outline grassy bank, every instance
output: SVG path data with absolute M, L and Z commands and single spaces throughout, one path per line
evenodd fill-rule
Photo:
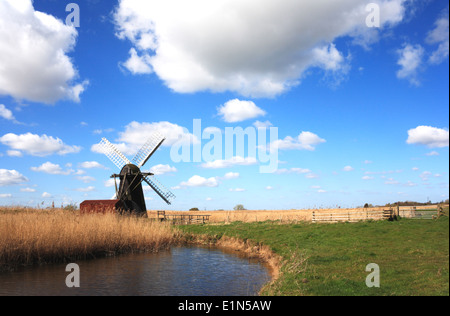
M 134 252 L 155 252 L 169 247 L 177 241 L 177 234 L 173 227 L 165 224 L 132 217 L 122 217 L 111 215 L 97 215 L 81 216 L 76 212 L 57 210 L 19 210 L 10 208 L 0 210 L 0 270 L 13 269 L 20 265 L 43 264 L 49 263 L 70 262 L 77 260 L 90 259 L 107 255 Z
M 279 276 L 273 284 L 267 285 L 261 294 L 266 295 L 439 295 L 449 295 L 449 231 L 448 216 L 437 220 L 403 220 L 396 222 L 381 221 L 375 222 L 324 224 L 299 223 L 295 224 L 280 224 L 276 222 L 245 223 L 239 222 L 223 225 L 183 226 L 182 231 L 189 236 L 207 235 L 203 239 L 211 243 L 224 239 L 235 238 L 245 241 L 250 244 L 267 246 L 282 258 L 283 262 Z M 380 268 L 381 288 L 367 288 L 365 281 L 370 272 L 364 270 L 369 263 L 377 263 Z

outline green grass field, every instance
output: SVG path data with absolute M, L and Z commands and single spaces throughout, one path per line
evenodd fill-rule
M 237 222 L 227 225 L 204 225 L 182 226 L 181 230 L 188 234 L 207 234 L 218 240 L 223 236 L 234 237 L 266 245 L 283 258 L 284 262 L 277 280 L 263 289 L 261 295 L 276 295 L 361 296 L 449 296 L 449 221 L 447 216 L 437 220 L 412 220 L 404 219 L 393 222 L 384 221 L 351 223 L 323 224 L 302 223 L 296 224 L 280 224 L 276 222 L 243 223 Z M 380 267 L 380 288 L 370 288 L 366 287 L 366 279 L 370 272 L 366 272 L 366 265 L 374 263 Z

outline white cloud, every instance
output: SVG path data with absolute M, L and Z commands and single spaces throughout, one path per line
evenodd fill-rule
M 274 188 L 272 186 L 268 186 L 264 189 L 269 190 L 273 190 Z
M 262 122 L 260 121 L 256 121 L 256 122 L 252 124 L 257 128 L 266 128 L 266 129 L 271 127 L 272 126 L 274 125 L 269 121 Z
M 440 155 L 437 151 L 433 151 L 426 154 L 428 156 L 439 156 Z
M 38 167 L 31 167 L 31 170 L 37 172 L 41 172 L 54 175 L 68 175 L 72 173 L 74 171 L 72 170 L 68 170 L 64 171 L 61 167 L 60 165 L 51 163 L 52 162 L 47 162 Z
M 95 187 L 91 186 L 90 186 L 86 188 L 79 188 L 75 189 L 75 191 L 87 193 L 87 192 L 91 192 L 95 191 Z
M 373 162 L 374 161 L 366 160 L 365 159 L 364 164 L 372 164 Z
M 174 167 L 169 166 L 171 165 L 166 165 L 158 164 L 160 165 L 153 166 L 150 170 L 150 172 L 156 175 L 164 175 L 162 174 L 177 172 L 177 169 Z
M 289 169 L 279 169 L 274 173 L 279 174 L 294 174 L 292 173 L 299 174 L 306 174 L 311 173 L 311 170 L 307 169 L 299 168 L 293 168 Z
M 7 198 L 11 198 L 12 196 L 12 194 L 0 194 L 0 198 L 5 198 L 6 199 Z
M 403 48 L 398 50 L 399 59 L 397 63 L 401 68 L 397 73 L 397 77 L 400 79 L 407 79 L 412 84 L 416 86 L 420 85 L 420 81 L 418 79 L 418 71 L 419 71 L 423 61 L 424 50 L 422 46 L 418 45 L 413 46 L 409 44 L 405 44 Z
M 94 161 L 85 161 L 87 162 L 80 163 L 79 166 L 80 168 L 89 169 L 96 169 L 94 168 L 101 169 L 107 169 L 107 168 L 98 162 Z
M 136 51 L 136 56 L 131 50 L 130 71 L 134 73 L 154 71 L 159 78 L 171 89 L 177 92 L 186 93 L 209 90 L 214 92 L 233 91 L 245 96 L 261 97 L 274 96 L 289 90 L 293 86 L 298 85 L 306 70 L 312 67 L 319 67 L 331 71 L 342 71 L 344 62 L 342 55 L 332 43 L 337 39 L 346 35 L 362 38 L 376 39 L 377 30 L 366 27 L 366 3 L 359 0 L 347 0 L 333 1 L 325 0 L 309 1 L 287 0 L 217 0 L 213 1 L 201 0 L 194 0 L 187 2 L 183 0 L 161 1 L 121 0 L 114 15 L 118 38 L 130 41 Z M 389 27 L 401 21 L 404 14 L 404 0 L 380 0 L 381 28 Z
M 19 151 L 15 150 L 8 150 L 7 153 L 8 156 L 13 157 L 22 157 L 23 155 L 23 153 Z
M 317 135 L 313 133 L 309 132 L 303 132 L 296 138 L 292 138 L 294 137 L 288 136 L 282 140 L 277 140 L 273 142 L 269 145 L 271 151 L 276 150 L 303 150 L 314 151 L 316 146 L 322 143 L 326 143 L 326 140 L 321 138 Z
M 32 193 L 36 192 L 36 189 L 30 188 L 24 188 L 19 190 L 22 192 Z
M 229 189 L 230 192 L 245 192 L 246 190 L 247 189 L 239 188 L 231 189 L 233 188 Z
M 28 179 L 17 171 L 16 170 L 12 170 L 0 169 L 0 186 L 5 186 L 18 185 L 29 181 Z
M 51 155 L 56 154 L 60 155 L 64 155 L 72 153 L 78 153 L 82 148 L 78 146 L 71 146 L 64 144 L 62 140 L 51 136 L 43 135 L 41 136 L 29 133 L 20 135 L 9 133 L 0 138 L 0 142 L 16 151 L 21 151 L 33 156 L 37 156 L 42 157 Z
M 42 195 L 43 198 L 51 198 L 52 196 L 50 193 L 46 192 L 45 191 Z
M 371 176 L 363 176 L 362 179 L 365 180 L 372 180 L 375 178 Z
M 192 134 L 184 127 L 166 121 L 162 122 L 155 122 L 151 123 L 145 122 L 141 123 L 134 121 L 129 124 L 125 127 L 125 131 L 119 133 L 118 144 L 115 146 L 124 153 L 129 154 L 136 154 L 152 135 L 157 132 L 166 138 L 166 139 L 162 146 L 171 146 L 180 141 L 192 144 L 197 144 L 199 141 L 196 136 Z M 99 152 L 95 144 L 92 148 L 93 151 Z
M 2 104 L 0 104 L 0 118 L 7 119 L 5 120 L 15 121 L 15 118 L 12 112 L 8 109 Z
M 89 183 L 97 181 L 96 180 L 96 179 L 90 176 L 78 176 L 77 179 L 85 183 Z
M 439 64 L 443 62 L 449 55 L 449 13 L 447 8 L 444 13 L 442 17 L 439 18 L 435 23 L 435 28 L 429 32 L 426 39 L 427 43 L 431 45 L 434 44 L 438 45 L 438 48 L 430 55 L 429 62 L 433 64 Z
M 305 177 L 309 179 L 315 179 L 319 178 L 319 175 L 318 175 L 314 173 L 307 173 Z
M 132 48 L 129 53 L 130 55 L 129 59 L 124 63 L 123 62 L 123 66 L 129 70 L 132 74 L 149 74 L 153 72 L 151 66 L 151 57 L 147 54 L 142 55 L 144 56 L 138 56 L 136 49 Z
M 343 171 L 348 172 L 350 172 L 354 170 L 354 168 L 350 166 L 347 166 L 343 168 Z
M 429 179 L 430 176 L 431 178 L 432 174 L 430 171 L 425 171 L 423 172 L 418 176 L 424 181 L 428 181 Z
M 186 182 L 182 182 L 179 186 L 186 187 L 217 187 L 219 184 L 217 178 L 213 177 L 207 179 L 203 177 L 196 175 L 192 177 Z
M 211 162 L 207 162 L 201 165 L 203 168 L 210 169 L 217 169 L 228 168 L 236 166 L 248 166 L 257 164 L 258 162 L 255 158 L 249 157 L 245 158 L 238 156 L 236 156 L 226 160 L 216 160 Z
M 51 104 L 61 99 L 70 99 L 76 102 L 80 101 L 79 97 L 89 82 L 75 83 L 78 74 L 70 58 L 67 54 L 73 50 L 76 42 L 77 32 L 75 28 L 66 24 L 52 16 L 42 12 L 35 11 L 31 0 L 2 0 L 0 6 L 0 95 L 8 95 L 19 100 L 23 99 Z
M 442 129 L 429 126 L 419 126 L 415 128 L 408 131 L 408 135 L 407 144 L 416 144 L 425 145 L 430 148 L 440 148 L 449 146 L 449 131 L 446 129 Z
M 228 180 L 235 179 L 239 178 L 240 174 L 238 173 L 230 172 L 226 174 L 225 173 L 224 179 Z
M 399 184 L 399 182 L 393 178 L 388 178 L 385 182 L 385 184 L 391 185 L 395 185 Z
M 266 112 L 255 105 L 255 103 L 251 101 L 242 101 L 238 99 L 234 99 L 227 102 L 222 106 L 218 110 L 218 115 L 220 115 L 224 121 L 230 123 L 234 123 L 243 121 L 261 116 L 265 116 Z
M 104 182 L 104 186 L 107 187 L 115 187 L 115 180 L 113 179 L 109 179 L 105 181 Z M 119 185 L 118 181 L 117 184 L 118 185 Z

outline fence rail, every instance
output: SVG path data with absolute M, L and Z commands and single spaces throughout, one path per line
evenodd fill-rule
M 379 210 L 371 211 L 367 211 L 359 211 L 337 212 L 333 212 L 323 213 L 314 211 L 312 214 L 312 222 L 316 223 L 319 222 L 326 222 L 330 223 L 341 222 L 354 222 L 371 220 L 375 220 L 394 219 L 394 210 Z
M 417 219 L 429 219 L 429 220 L 437 218 L 439 214 L 438 210 L 422 211 L 418 211 L 414 209 L 410 210 L 400 210 L 399 215 L 404 218 Z
M 401 209 L 369 210 L 364 211 L 362 210 L 353 211 L 319 212 L 314 211 L 312 214 L 312 222 L 327 222 L 331 223 L 338 222 L 354 222 L 372 220 L 386 220 L 384 219 L 392 220 L 399 216 L 403 218 L 431 220 L 438 218 L 443 214 L 442 207 L 435 210 L 432 209 L 428 210 L 417 210 L 415 206 L 408 209 Z
M 166 215 L 164 211 L 158 211 L 157 216 L 158 214 L 158 220 L 163 221 L 171 222 L 171 223 L 176 225 L 189 224 L 204 224 L 208 222 L 209 222 L 210 216 L 211 215 L 190 215 L 192 214 L 186 215 Z

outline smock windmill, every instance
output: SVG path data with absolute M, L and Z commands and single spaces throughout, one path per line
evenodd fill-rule
M 160 133 L 154 133 L 143 146 L 132 160 L 130 161 L 112 144 L 104 137 L 98 147 L 119 169 L 121 173 L 110 176 L 115 180 L 116 195 L 116 200 L 111 200 L 116 202 L 113 206 L 116 212 L 123 214 L 132 214 L 140 216 L 147 216 L 147 212 L 143 190 L 142 186 L 142 182 L 147 183 L 157 195 L 169 205 L 176 196 L 163 186 L 156 178 L 154 174 L 147 172 L 141 172 L 141 169 L 150 158 L 162 144 L 166 140 Z M 96 208 L 104 209 L 103 205 L 114 203 L 103 201 L 85 201 L 80 206 L 82 212 L 97 212 L 92 208 Z M 118 189 L 116 179 L 121 180 Z

